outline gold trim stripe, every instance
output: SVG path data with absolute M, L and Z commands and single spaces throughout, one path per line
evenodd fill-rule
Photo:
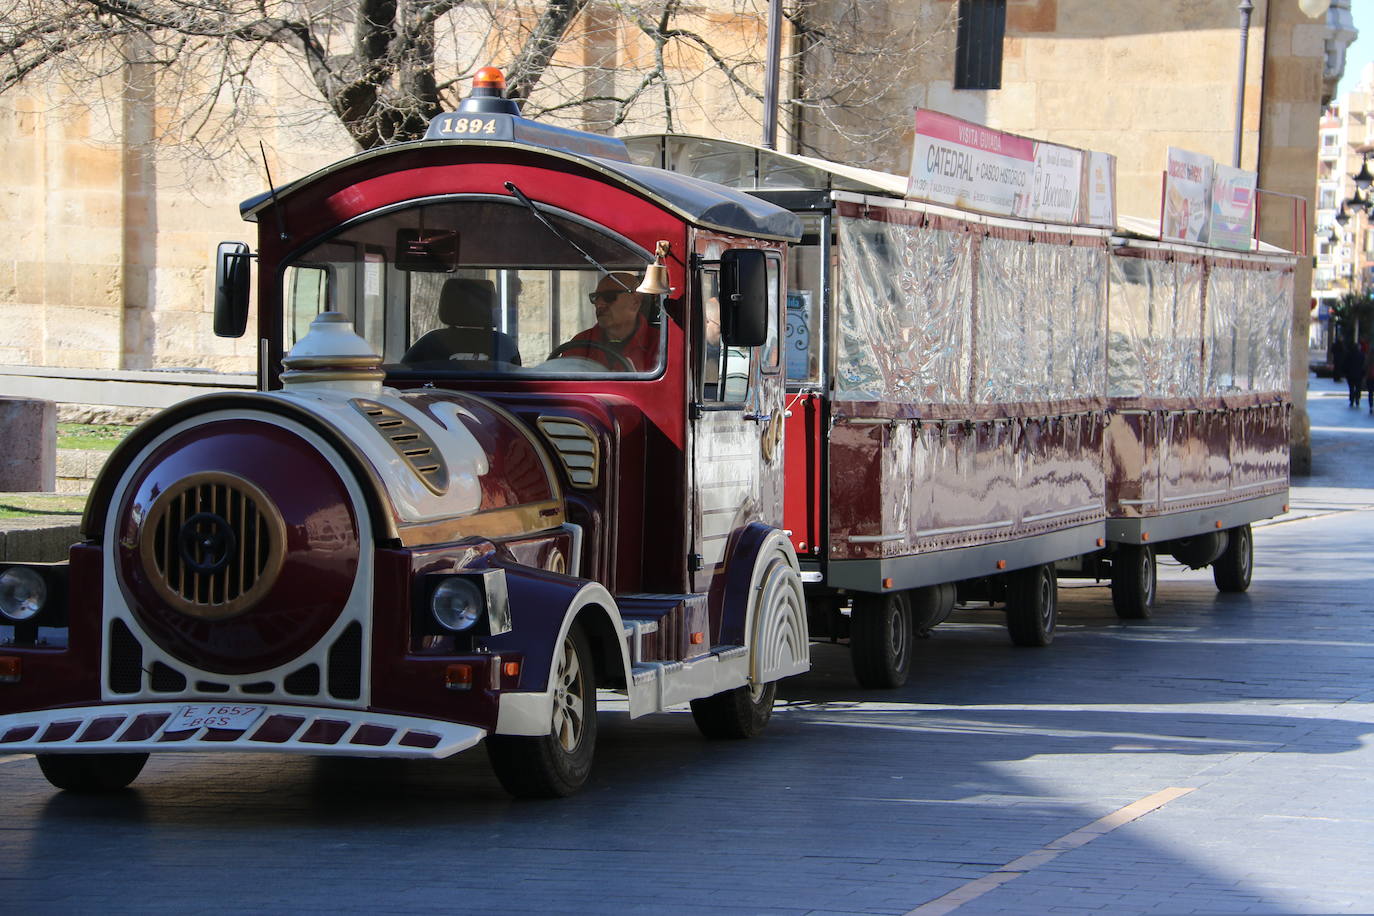
M 399 526 L 399 534 L 403 546 L 412 547 L 449 543 L 473 537 L 496 539 L 548 530 L 564 525 L 564 512 L 560 500 L 550 500 L 514 507 L 489 510 L 456 519 Z

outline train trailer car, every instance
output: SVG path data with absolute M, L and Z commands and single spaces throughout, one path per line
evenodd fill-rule
M 216 332 L 241 336 L 248 320 L 249 261 L 255 259 L 261 392 L 198 397 L 152 418 L 115 451 L 95 487 L 68 563 L 0 565 L 0 753 L 32 752 L 51 783 L 73 791 L 115 790 L 134 780 L 150 753 L 226 751 L 439 758 L 484 742 L 499 779 L 515 795 L 564 796 L 586 783 L 594 755 L 598 687 L 626 695 L 631 718 L 686 702 L 708 737 L 751 737 L 769 721 L 777 680 L 809 668 L 807 621 L 799 561 L 782 528 L 784 383 L 781 352 L 787 248 L 802 230 L 792 212 L 723 186 L 632 164 L 619 141 L 528 122 L 501 95 L 499 74 L 484 71 L 458 111 L 436 117 L 425 139 L 361 153 L 242 205 L 259 227 L 258 250 L 227 242 L 218 256 Z
M 1254 560 L 1250 523 L 1282 513 L 1288 509 L 1291 321 L 1293 294 L 1293 257 L 1277 251 L 1246 253 L 1170 243 L 1123 231 L 1113 239 L 1109 304 L 1108 425 L 1106 441 L 1108 553 L 1084 557 L 1079 572 L 1111 579 L 1114 609 L 1124 618 L 1148 618 L 1155 595 L 1155 556 L 1161 552 L 1194 569 L 1211 566 L 1216 587 L 1223 592 L 1244 592 L 1250 585 Z
M 1220 588 L 1242 590 L 1250 579 L 1249 523 L 1287 508 L 1287 323 L 1292 257 L 1281 253 L 1253 255 L 1158 243 L 1136 233 L 988 216 L 905 199 L 906 178 L 721 140 L 675 135 L 647 135 L 626 140 L 635 160 L 741 188 L 799 214 L 806 232 L 789 261 L 788 317 L 787 530 L 801 559 L 813 634 L 848 639 L 859 683 L 889 688 L 906 682 L 915 638 L 944 620 L 958 599 L 1001 602 L 1013 644 L 1042 647 L 1054 638 L 1057 579 L 1082 576 L 1111 581 L 1115 609 L 1124 617 L 1147 617 L 1154 598 L 1155 551 L 1168 552 L 1195 567 L 1212 565 Z

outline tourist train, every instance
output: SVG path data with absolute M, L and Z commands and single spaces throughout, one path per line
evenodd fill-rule
M 1212 571 L 1224 592 L 1250 584 L 1250 523 L 1287 508 L 1289 255 L 1219 251 L 1110 228 L 1034 222 L 907 200 L 905 179 L 724 141 L 670 135 L 614 139 L 527 121 L 503 95 L 499 72 L 482 70 L 459 110 L 436 117 L 424 139 L 366 151 L 243 203 L 243 216 L 258 225 L 257 247 L 225 242 L 216 257 L 215 332 L 246 334 L 253 288 L 261 390 L 194 397 L 149 419 L 117 448 L 94 485 L 77 542 L 61 564 L 0 564 L 0 753 L 33 753 L 52 784 L 73 791 L 113 791 L 135 780 L 150 753 L 231 751 L 438 759 L 484 743 L 499 781 L 514 795 L 566 796 L 588 780 L 597 737 L 597 690 L 621 694 L 631 719 L 686 703 L 705 736 L 746 739 L 769 722 L 778 681 L 809 669 L 812 637 L 849 640 L 860 684 L 895 688 L 909 677 L 915 640 L 964 600 L 1001 604 L 1013 643 L 1045 646 L 1054 634 L 1058 577 L 1103 579 L 1122 617 L 1150 615 L 1157 551 Z

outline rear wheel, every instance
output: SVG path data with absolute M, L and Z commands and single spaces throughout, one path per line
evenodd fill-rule
M 1148 619 L 1151 615 L 1156 589 L 1156 560 L 1153 547 L 1147 544 L 1142 545 L 1120 544 L 1112 557 L 1112 573 L 1111 590 L 1114 608 L 1118 616 L 1124 619 Z
M 141 772 L 149 757 L 147 753 L 126 754 L 37 754 L 37 760 L 42 773 L 52 785 L 60 789 L 76 793 L 106 793 L 120 790 L 131 784 Z
M 1241 593 L 1247 590 L 1251 582 L 1253 562 L 1253 546 L 1251 526 L 1247 524 L 1228 530 L 1228 545 L 1212 566 L 1214 581 L 1219 591 L 1226 593 Z
M 776 682 L 770 682 L 761 686 L 747 685 L 711 696 L 691 701 L 692 716 L 699 729 L 705 737 L 715 739 L 742 739 L 755 737 L 761 732 L 771 718 L 773 704 L 776 694 Z
M 553 698 L 551 729 L 549 735 L 533 736 L 492 735 L 486 741 L 489 759 L 498 778 L 507 791 L 518 797 L 550 798 L 571 795 L 582 787 L 589 777 L 593 760 L 597 729 L 594 667 L 589 643 L 580 625 L 574 624 L 565 637 L 556 657 L 550 681 Z
M 861 686 L 873 689 L 889 689 L 902 686 L 908 679 L 913 651 L 914 636 L 907 596 L 903 591 L 881 594 L 866 594 L 855 597 L 850 624 L 851 659 L 856 678 Z
M 1031 647 L 1048 646 L 1053 640 L 1057 616 L 1057 582 L 1053 565 L 1043 564 L 1009 574 L 1006 604 L 1007 629 L 1011 640 L 1016 646 Z

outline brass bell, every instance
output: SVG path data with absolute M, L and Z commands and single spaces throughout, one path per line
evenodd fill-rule
M 659 295 L 670 293 L 668 268 L 663 261 L 669 251 L 670 243 L 666 240 L 657 241 L 655 260 L 646 268 L 643 280 L 635 291 L 642 294 Z

